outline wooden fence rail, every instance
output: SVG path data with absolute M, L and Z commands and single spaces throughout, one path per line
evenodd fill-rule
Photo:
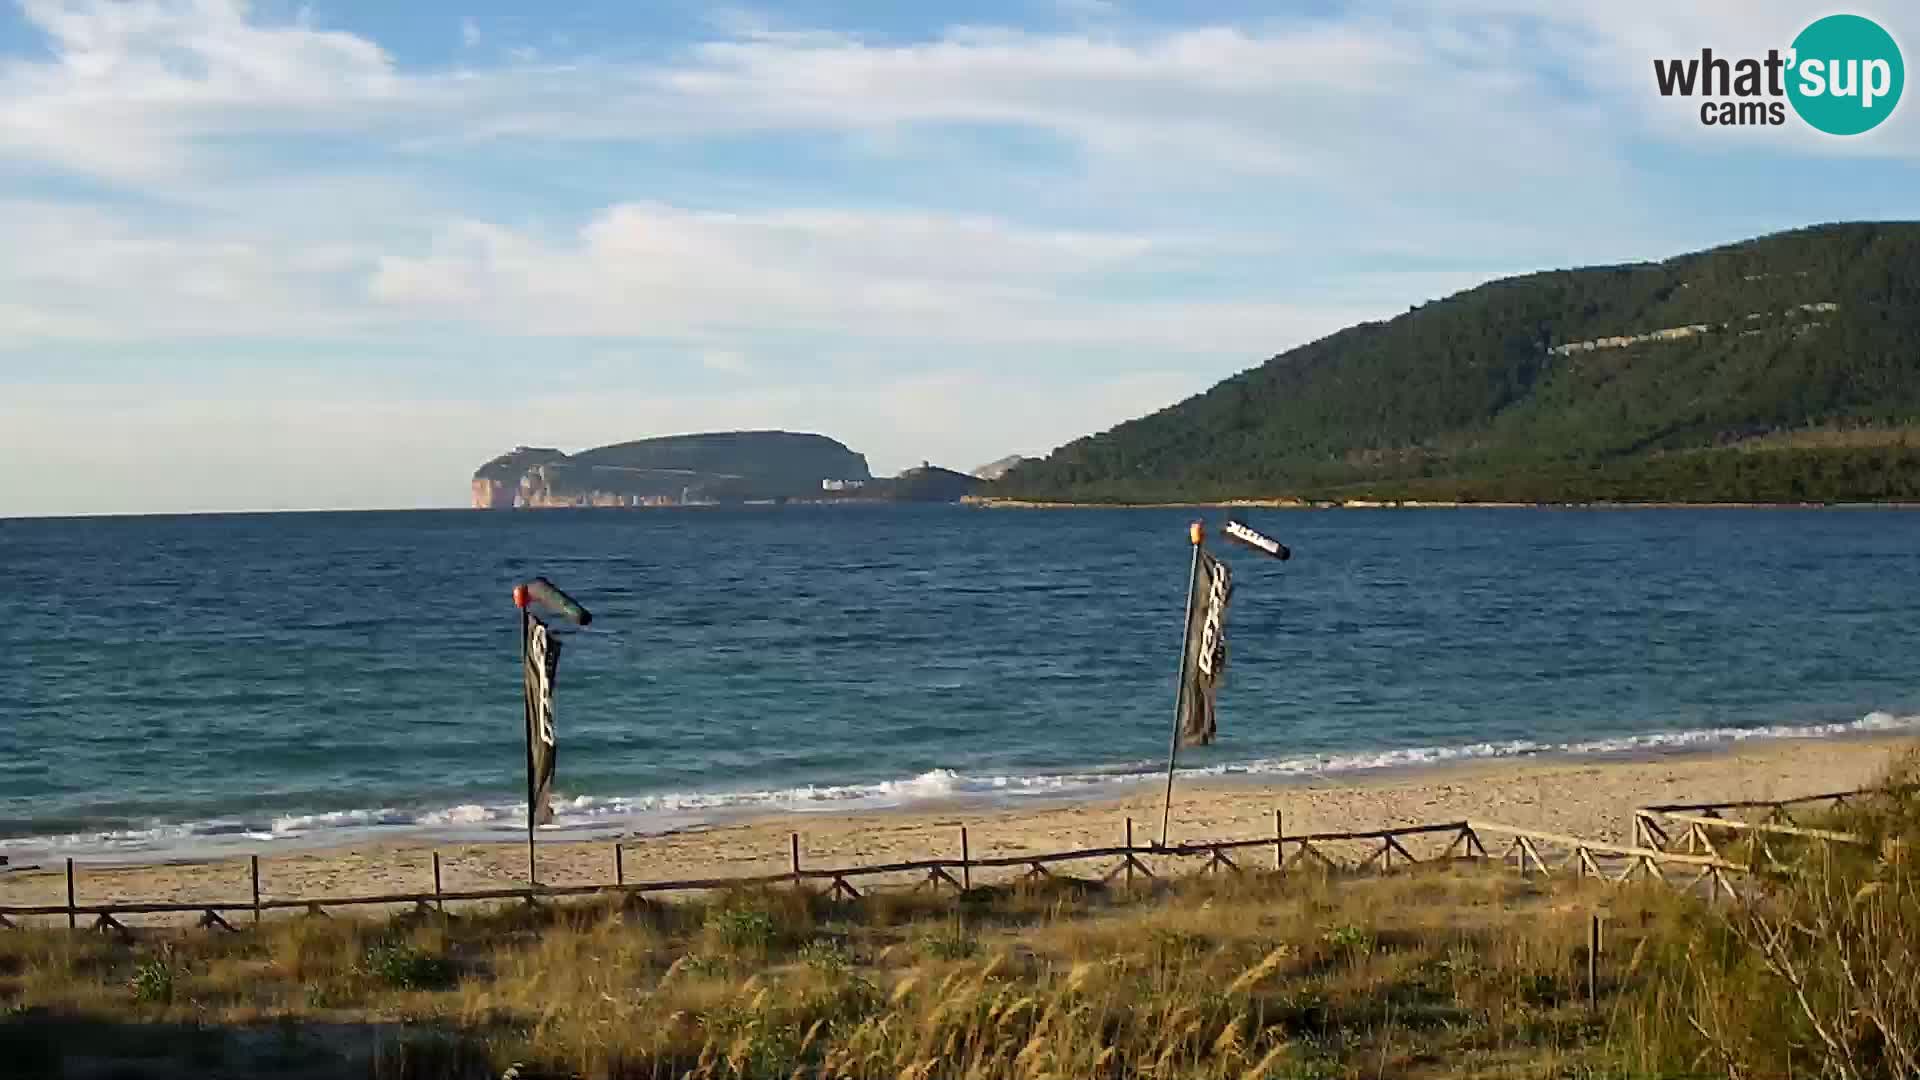
M 1043 877 L 1063 863 L 1118 859 L 1098 880 L 1157 876 L 1142 859 L 1206 858 L 1200 872 L 1242 872 L 1234 853 L 1270 849 L 1275 870 L 1286 871 L 1307 862 L 1326 870 L 1384 870 L 1422 862 L 1489 859 L 1482 835 L 1512 838 L 1500 859 L 1516 861 L 1521 873 L 1553 875 L 1570 869 L 1574 875 L 1622 883 L 1639 874 L 1665 883 L 1662 865 L 1696 868 L 1701 872 L 1688 887 L 1710 879 L 1715 893 L 1734 891 L 1723 875 L 1751 869 L 1713 855 L 1664 850 L 1657 845 L 1621 845 L 1488 822 L 1466 820 L 1352 831 L 1285 834 L 1277 811 L 1272 836 L 1163 846 L 1133 844 L 1130 818 L 1124 844 L 1053 852 L 972 856 L 965 828 L 960 829 L 960 856 L 821 868 L 802 866 L 800 836 L 792 834 L 788 870 L 755 875 L 646 881 L 627 879 L 622 842 L 614 843 L 612 884 L 546 885 L 536 883 L 449 891 L 442 886 L 439 852 L 433 855 L 433 891 L 297 898 L 264 898 L 260 891 L 259 856 L 249 857 L 251 895 L 245 900 L 85 903 L 77 901 L 73 868 L 69 863 L 66 904 L 0 905 L 0 925 L 11 926 L 8 916 L 67 916 L 70 927 L 83 915 L 93 917 L 96 930 L 125 930 L 115 916 L 200 913 L 200 926 L 232 930 L 223 913 L 250 912 L 256 923 L 263 912 L 298 910 L 323 916 L 329 908 L 411 905 L 418 911 L 444 910 L 447 902 L 518 900 L 531 903 L 552 899 L 734 889 L 809 882 L 826 883 L 830 896 L 851 899 L 861 896 L 856 880 L 886 875 L 923 874 L 922 886 L 970 890 L 975 870 L 1025 868 L 1027 878 Z M 1422 860 L 1407 847 L 1409 838 L 1449 836 L 1445 849 Z M 1365 855 L 1344 862 L 1326 849 L 1328 844 L 1367 844 Z M 1541 844 L 1571 849 L 1556 867 L 1541 854 Z M 1602 862 L 1626 863 L 1617 873 L 1603 873 Z
M 1536 872 L 1548 877 L 1570 870 L 1575 877 L 1588 877 L 1623 884 L 1640 875 L 1669 884 L 1662 866 L 1676 866 L 1698 870 L 1697 875 L 1679 888 L 1686 892 L 1704 883 L 1709 887 L 1709 898 L 1715 898 L 1723 891 L 1730 896 L 1738 896 L 1725 874 L 1750 872 L 1748 867 L 1716 856 L 1669 851 L 1657 847 L 1590 840 L 1563 834 L 1474 820 L 1469 827 L 1476 833 L 1510 836 L 1513 842 L 1502 851 L 1501 860 L 1514 860 L 1524 876 Z M 1538 848 L 1543 843 L 1568 849 L 1557 866 L 1548 862 Z M 1618 869 L 1610 874 L 1600 863 L 1604 861 L 1618 865 Z
M 1685 850 L 1694 853 L 1717 854 L 1709 834 L 1716 832 L 1744 833 L 1754 837 L 1783 836 L 1860 846 L 1871 846 L 1872 840 L 1856 834 L 1767 821 L 1755 822 L 1683 812 L 1642 809 L 1636 811 L 1636 843 L 1669 851 L 1676 844 L 1685 845 Z M 1676 831 L 1667 826 L 1680 826 Z
M 1794 872 L 1795 863 L 1780 858 L 1770 840 L 1788 838 L 1814 841 L 1820 845 L 1873 846 L 1872 839 L 1857 834 L 1800 825 L 1793 815 L 1795 810 L 1822 807 L 1838 811 L 1866 797 L 1920 792 L 1920 784 L 1899 784 L 1779 799 L 1657 805 L 1638 808 L 1633 813 L 1632 825 L 1635 844 L 1665 851 L 1720 856 L 1713 834 L 1734 834 L 1734 842 L 1743 837 L 1748 841 L 1747 871 Z M 1905 853 L 1897 841 L 1888 841 L 1877 856 L 1884 860 L 1899 860 Z M 1757 821 L 1727 816 L 1729 812 L 1765 810 L 1764 818 Z M 1797 852 L 1801 863 L 1815 849 L 1810 847 Z
M 1722 811 L 1745 810 L 1767 810 L 1771 821 L 1785 816 L 1789 825 L 1791 809 L 1825 804 L 1830 809 L 1839 809 L 1860 798 L 1877 795 L 1901 794 L 1920 790 L 1920 784 L 1899 784 L 1807 795 L 1781 799 L 1739 800 L 1716 802 L 1661 804 L 1638 808 L 1634 813 L 1681 813 L 1720 816 Z

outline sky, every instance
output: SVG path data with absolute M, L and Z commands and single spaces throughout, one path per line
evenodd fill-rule
M 1789 0 L 1456 0 L 1218 4 L 1064 0 L 900 4 L 813 0 L 757 7 L 597 0 L 552 5 L 486 0 L 0 0 L 0 516 L 464 505 L 475 466 L 518 444 L 574 448 L 703 429 L 785 428 L 835 436 L 885 474 L 925 460 L 965 470 L 1012 453 L 1036 454 L 1172 403 L 1290 347 L 1514 272 L 1649 259 L 1823 221 L 1920 217 L 1920 102 L 1907 102 L 1871 134 L 1837 139 L 1805 128 L 1703 128 L 1696 105 L 1654 91 L 1653 58 L 1763 54 L 1834 8 Z M 1875 18 L 1920 59 L 1920 10 L 1888 1 L 1843 9 Z

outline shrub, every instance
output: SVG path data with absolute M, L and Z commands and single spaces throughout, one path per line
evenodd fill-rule
M 384 940 L 369 946 L 364 954 L 360 968 L 363 974 L 393 989 L 406 990 L 434 990 L 449 988 L 455 982 L 453 965 L 446 957 L 395 940 Z
M 137 1002 L 166 1005 L 173 1001 L 175 992 L 176 970 L 172 956 L 164 954 L 147 960 L 137 966 L 129 982 L 134 998 Z
M 829 939 L 819 939 L 808 943 L 799 950 L 799 959 L 805 966 L 826 974 L 838 976 L 846 974 L 852 968 L 852 957 L 840 943 Z
M 753 1004 L 730 1002 L 707 1013 L 702 1019 L 706 1048 L 718 1056 L 718 1061 L 726 1067 L 726 1075 L 741 1077 L 785 1077 L 801 1059 L 803 1035 L 798 1026 L 776 1010 L 756 1008 Z
M 775 938 L 775 922 L 768 912 L 747 908 L 727 907 L 710 912 L 705 923 L 706 929 L 724 948 L 737 953 L 764 953 L 772 944 Z
M 1327 931 L 1323 939 L 1336 954 L 1351 956 L 1362 956 L 1370 954 L 1375 949 L 1376 941 L 1373 935 L 1362 928 L 1354 925 L 1343 925 Z

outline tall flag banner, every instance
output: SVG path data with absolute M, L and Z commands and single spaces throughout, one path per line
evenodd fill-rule
M 1181 744 L 1192 746 L 1212 744 L 1216 736 L 1215 697 L 1217 688 L 1224 677 L 1227 658 L 1225 620 L 1232 589 L 1232 578 L 1229 566 L 1202 548 L 1196 550 L 1195 577 L 1187 615 L 1184 670 L 1186 674 L 1180 693 L 1178 717 Z
M 553 819 L 551 804 L 551 787 L 557 755 L 553 710 L 553 692 L 562 643 L 540 619 L 528 614 L 524 617 L 525 647 L 524 680 L 529 753 L 529 793 L 531 813 L 536 824 L 549 824 Z

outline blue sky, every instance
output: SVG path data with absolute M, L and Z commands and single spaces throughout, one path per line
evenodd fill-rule
M 1013 452 L 1036 453 L 1172 402 L 1293 345 L 1511 272 L 1650 258 L 1818 221 L 1917 216 L 1920 107 L 1907 102 L 1875 133 L 1843 141 L 1799 127 L 1715 131 L 1651 88 L 1653 57 L 1764 53 L 1831 8 L 1786 1 L 1454 0 L 1215 5 L 1078 0 L 970 5 L 839 3 L 722 7 L 683 3 L 408 3 L 175 0 L 0 0 L 0 444 L 0 514 L 460 505 L 473 466 L 516 443 L 570 447 L 711 428 L 785 427 L 841 437 L 886 473 L 926 459 L 964 469 Z M 1912 42 L 1920 26 L 1905 5 L 1852 6 Z

